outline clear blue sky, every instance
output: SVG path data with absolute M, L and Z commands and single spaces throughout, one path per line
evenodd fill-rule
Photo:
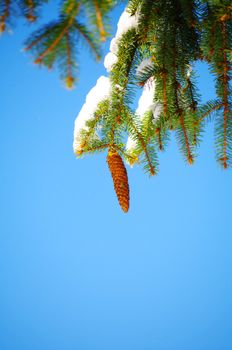
M 85 96 L 101 74 L 106 74 L 102 63 L 96 64 L 85 50 L 82 54 L 78 87 L 71 92 L 64 89 L 57 73 L 39 69 L 31 64 L 28 56 L 20 51 L 23 41 L 31 30 L 27 26 L 19 25 L 12 36 L 4 36 L 0 39 L 1 55 L 1 125 L 0 129 L 1 169 L 0 296 L 0 350 L 215 350 L 232 350 L 232 226 L 231 221 L 232 171 L 222 171 L 215 161 L 213 146 L 213 126 L 208 127 L 195 165 L 190 167 L 185 164 L 173 139 L 167 152 L 160 155 L 160 171 L 157 177 L 149 178 L 137 167 L 128 170 L 131 189 L 131 208 L 126 216 L 118 206 L 104 154 L 76 160 L 72 152 L 73 128 L 75 118 L 85 100 Z M 212 81 L 208 75 L 198 79 L 204 99 L 213 97 Z M 120 12 L 119 8 L 112 16 L 116 24 Z M 207 74 L 206 68 L 200 67 L 199 74 Z M 108 41 L 105 46 L 105 53 L 110 45 Z

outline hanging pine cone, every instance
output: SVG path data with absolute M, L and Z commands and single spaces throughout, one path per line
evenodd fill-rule
M 119 203 L 121 207 L 124 212 L 128 212 L 129 206 L 129 187 L 127 173 L 125 166 L 121 157 L 117 152 L 113 150 L 109 150 L 107 158 L 107 162 L 111 173 L 114 185 L 114 187 Z

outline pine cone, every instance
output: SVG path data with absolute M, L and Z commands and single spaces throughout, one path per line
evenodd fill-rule
M 129 187 L 127 173 L 125 166 L 121 157 L 116 151 L 109 150 L 107 158 L 107 162 L 111 173 L 114 185 L 114 187 L 119 203 L 121 207 L 124 212 L 128 212 L 129 206 Z

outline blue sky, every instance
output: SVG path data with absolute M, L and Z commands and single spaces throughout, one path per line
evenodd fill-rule
M 99 76 L 106 73 L 102 63 L 96 64 L 86 51 L 81 52 L 79 82 L 76 90 L 68 91 L 63 88 L 57 73 L 36 68 L 21 50 L 23 41 L 31 29 L 19 24 L 13 35 L 1 37 L 1 126 L 0 130 L 1 156 L 1 204 L 0 265 L 0 350 L 119 350 L 232 350 L 232 232 L 231 217 L 232 177 L 231 170 L 224 171 L 216 164 L 213 147 L 213 125 L 208 126 L 195 166 L 190 167 L 185 164 L 173 138 L 166 153 L 160 155 L 160 170 L 158 176 L 149 179 L 138 166 L 128 170 L 131 189 L 131 208 L 126 216 L 119 208 L 106 162 L 106 154 L 90 156 L 77 161 L 72 151 L 74 120 L 82 105 L 88 92 Z M 213 97 L 212 80 L 207 73 L 206 66 L 199 68 L 199 83 L 204 100 Z M 113 13 L 114 26 L 119 16 L 122 6 Z M 109 45 L 108 41 L 103 49 L 107 52 Z

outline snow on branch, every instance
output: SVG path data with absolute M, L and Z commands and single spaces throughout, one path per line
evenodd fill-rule
M 109 97 L 111 89 L 111 84 L 108 77 L 102 76 L 97 80 L 96 85 L 90 90 L 86 97 L 86 100 L 75 121 L 74 134 L 74 145 L 73 143 L 74 152 L 77 153 L 80 149 L 82 141 L 81 134 L 82 131 L 85 130 L 87 131 L 89 129 L 86 122 L 94 118 L 94 115 L 97 109 L 99 103 L 105 100 Z
M 145 116 L 148 112 L 152 112 L 153 118 L 153 122 L 155 122 L 159 117 L 162 111 L 161 105 L 159 103 L 155 102 L 154 103 L 155 85 L 155 81 L 153 80 L 149 80 L 144 86 L 143 91 L 138 102 L 138 106 L 135 113 L 139 118 L 141 122 Z M 132 154 L 135 152 L 137 145 L 137 141 L 130 135 L 129 135 L 126 146 L 126 150 L 128 154 Z M 142 71 L 147 65 L 149 61 L 143 62 L 146 60 L 144 60 L 137 69 L 137 71 Z
M 126 8 L 120 17 L 117 26 L 117 31 L 115 37 L 111 40 L 110 47 L 110 51 L 105 57 L 104 61 L 104 65 L 108 73 L 112 70 L 113 65 L 117 63 L 118 59 L 117 55 L 119 42 L 123 35 L 124 34 L 129 30 L 135 27 L 137 27 L 138 23 L 138 18 L 139 18 L 138 14 L 132 15 L 128 12 Z
M 146 71 L 146 69 L 150 68 L 151 67 L 153 63 L 151 58 L 145 58 L 139 65 L 136 70 L 136 75 L 138 76 Z

